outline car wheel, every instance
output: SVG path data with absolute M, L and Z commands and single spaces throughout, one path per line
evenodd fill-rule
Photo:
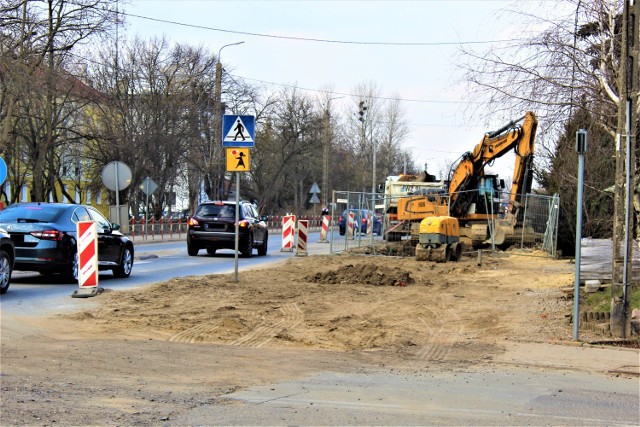
M 258 255 L 261 256 L 265 256 L 267 255 L 268 247 L 268 234 L 266 231 L 265 233 L 262 245 L 259 247 L 258 248 Z
M 250 233 L 248 236 L 245 246 L 240 250 L 242 255 L 247 258 L 251 257 L 253 249 L 253 235 Z
M 130 247 L 125 247 L 125 248 L 122 254 L 121 263 L 119 266 L 113 269 L 113 273 L 115 277 L 120 278 L 126 278 L 130 276 L 132 269 L 134 259 L 132 251 Z
M 5 251 L 0 250 L 0 294 L 5 294 L 9 288 L 11 275 L 12 271 L 10 259 L 8 255 Z
M 215 255 L 217 249 L 215 248 L 208 248 L 207 251 L 208 254 L 211 255 Z
M 187 251 L 189 256 L 197 256 L 198 254 L 199 248 L 195 246 L 187 244 Z
M 65 280 L 71 283 L 78 283 L 79 265 L 79 259 L 77 251 L 74 251 L 71 257 L 71 263 L 66 267 L 66 271 L 63 273 Z

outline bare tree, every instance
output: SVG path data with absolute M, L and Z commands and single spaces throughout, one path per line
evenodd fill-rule
M 351 142 L 346 146 L 351 150 L 353 159 L 350 167 L 355 168 L 354 180 L 347 190 L 369 191 L 384 181 L 392 172 L 399 172 L 403 170 L 404 158 L 401 152 L 401 142 L 408 137 L 408 127 L 400 99 L 396 96 L 383 99 L 381 91 L 374 82 L 367 82 L 357 85 L 354 89 L 354 104 L 352 116 L 347 114 L 346 131 L 351 137 Z M 375 156 L 375 168 L 373 167 Z
M 407 139 L 409 132 L 409 128 L 406 118 L 406 114 L 398 94 L 393 94 L 386 104 L 383 114 L 382 130 L 377 148 L 378 152 L 377 160 L 379 173 L 378 174 L 378 181 L 383 181 L 385 177 L 400 170 L 404 170 L 404 163 L 406 159 L 403 155 L 401 143 Z M 402 164 L 402 169 L 398 168 Z
M 352 164 L 355 168 L 355 179 L 348 190 L 369 191 L 372 187 L 374 170 L 373 165 L 374 149 L 384 137 L 383 124 L 383 114 L 385 106 L 382 100 L 382 93 L 375 82 L 365 82 L 354 86 L 354 100 L 353 115 L 349 116 L 346 126 L 352 141 L 349 145 L 353 152 L 353 160 Z M 376 175 L 377 173 L 377 151 L 376 153 Z
M 260 144 L 256 144 L 255 153 L 251 175 L 262 211 L 275 204 L 297 212 L 301 210 L 305 202 L 303 198 L 306 194 L 304 188 L 311 178 L 311 171 L 320 163 L 323 137 L 322 114 L 316 107 L 311 98 L 305 96 L 295 89 L 285 89 L 282 94 L 273 114 L 259 132 Z
M 7 72 L 4 76 L 13 76 L 4 81 L 3 99 L 7 100 L 3 116 L 2 144 L 6 146 L 11 139 L 9 132 L 15 133 L 14 146 L 23 146 L 28 157 L 30 171 L 33 177 L 32 199 L 42 201 L 46 199 L 46 193 L 51 191 L 59 171 L 55 167 L 56 151 L 69 142 L 68 137 L 82 133 L 74 128 L 74 118 L 85 106 L 96 101 L 83 90 L 81 84 L 66 72 L 65 67 L 70 53 L 76 46 L 94 39 L 106 31 L 115 20 L 107 0 L 77 0 L 70 2 L 63 0 L 41 2 L 9 1 L 2 2 L 2 11 L 7 14 L 7 19 L 3 21 L 3 58 L 12 58 L 5 63 Z
M 598 138 L 590 138 L 590 151 L 608 153 L 604 159 L 611 159 L 615 154 L 614 145 L 620 101 L 618 84 L 619 78 L 622 0 L 596 0 L 588 2 L 571 0 L 563 3 L 573 6 L 573 12 L 554 21 L 550 21 L 542 16 L 515 10 L 508 11 L 511 17 L 516 16 L 530 24 L 545 27 L 542 31 L 512 42 L 504 42 L 482 52 L 465 49 L 464 54 L 467 59 L 465 76 L 475 99 L 486 99 L 488 104 L 483 104 L 484 115 L 500 115 L 515 111 L 535 110 L 540 119 L 536 150 L 539 181 L 549 182 L 549 173 L 565 177 L 566 181 L 575 182 L 575 170 L 569 166 L 570 152 L 564 145 L 572 145 L 576 135 L 567 135 L 568 129 L 576 129 L 566 125 L 580 113 L 580 122 Z M 587 163 L 586 168 L 595 167 L 602 175 L 593 184 L 598 196 L 590 199 L 592 203 L 609 203 L 605 190 L 614 182 L 613 169 L 601 166 L 599 162 Z M 599 223 L 598 227 L 593 228 L 610 234 L 612 224 L 610 212 L 595 206 L 591 210 L 595 215 L 602 214 L 602 218 L 592 219 L 591 224 Z M 572 195 L 568 193 L 561 196 L 566 216 L 570 215 L 572 207 L 566 199 Z M 567 190 L 566 185 L 559 190 Z
M 212 143 L 209 130 L 211 123 L 214 58 L 203 49 L 179 45 L 172 46 L 163 38 L 145 42 L 136 38 L 127 47 L 117 70 L 108 63 L 108 52 L 103 52 L 102 67 L 98 68 L 92 78 L 103 92 L 112 94 L 110 103 L 103 106 L 102 113 L 94 123 L 99 140 L 96 161 L 103 165 L 113 160 L 121 160 L 132 165 L 132 186 L 128 189 L 130 201 L 138 201 L 132 207 L 135 214 L 146 198 L 138 192 L 138 184 L 148 176 L 158 184 L 158 189 L 152 198 L 152 208 L 156 217 L 160 217 L 167 206 L 166 195 L 174 191 L 179 175 L 185 180 L 196 180 L 195 188 L 199 188 L 201 178 L 206 172 L 211 153 Z
M 618 98 L 616 91 L 618 76 L 619 51 L 616 47 L 621 1 L 598 0 L 590 2 L 570 0 L 576 6 L 574 15 L 566 16 L 554 22 L 543 17 L 525 13 L 518 9 L 504 12 L 533 24 L 544 26 L 545 30 L 528 37 L 501 43 L 481 52 L 465 48 L 463 53 L 467 59 L 465 76 L 474 99 L 486 100 L 482 107 L 483 115 L 508 118 L 516 111 L 535 110 L 544 125 L 539 131 L 547 159 L 553 158 L 554 142 L 564 129 L 564 124 L 576 108 L 587 108 L 597 124 L 613 136 L 615 132 L 616 115 Z

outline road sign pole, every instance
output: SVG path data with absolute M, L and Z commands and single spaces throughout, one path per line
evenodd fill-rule
M 118 224 L 121 224 L 120 208 L 119 203 L 120 205 L 119 196 L 119 177 L 118 162 L 115 162 L 115 182 L 116 204 L 116 217 L 118 221 Z
M 148 218 L 149 198 L 149 180 L 145 180 L 146 188 L 146 192 L 145 190 L 146 196 L 145 217 L 145 234 L 144 239 L 147 240 L 148 238 Z
M 239 172 L 235 172 L 236 178 L 236 190 L 235 199 L 236 203 L 235 222 L 235 248 L 234 271 L 234 276 L 236 285 L 238 282 L 238 261 L 239 239 L 239 203 L 240 183 Z

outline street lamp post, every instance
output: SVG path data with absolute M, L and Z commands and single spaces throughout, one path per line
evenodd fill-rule
M 324 114 L 324 135 L 323 158 L 322 194 L 322 202 L 326 208 L 329 206 L 329 160 L 331 148 L 331 118 L 330 107 L 331 101 L 342 98 L 344 97 L 334 97 L 332 98 L 328 97 Z
M 329 206 L 328 199 L 328 180 L 329 159 L 330 153 L 331 136 L 330 123 L 330 119 L 329 100 L 324 114 L 325 123 L 324 121 L 324 135 L 323 158 L 322 190 L 322 202 L 324 207 Z
M 221 58 L 221 51 L 225 48 L 231 46 L 243 44 L 244 40 L 239 42 L 223 45 L 218 51 L 215 73 L 215 91 L 214 114 L 214 139 L 213 144 L 222 144 L 222 115 L 221 92 L 222 69 Z M 223 195 L 219 194 L 217 198 L 222 198 Z M 219 191 L 218 187 L 217 191 Z

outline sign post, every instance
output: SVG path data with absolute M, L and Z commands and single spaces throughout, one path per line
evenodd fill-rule
M 148 237 L 148 231 L 147 227 L 148 221 L 149 197 L 149 195 L 154 193 L 158 186 L 150 177 L 146 177 L 143 181 L 139 188 L 144 192 L 146 196 L 145 215 L 145 229 L 144 238 L 147 239 Z
M 107 188 L 115 192 L 116 196 L 116 201 L 117 223 L 122 226 L 120 210 L 119 191 L 126 188 L 130 185 L 132 176 L 131 170 L 125 163 L 118 161 L 112 161 L 105 166 L 102 172 L 102 181 Z
M 579 310 L 580 288 L 581 245 L 582 227 L 582 212 L 584 173 L 584 156 L 587 150 L 587 131 L 583 129 L 579 129 L 576 133 L 576 151 L 578 155 L 578 174 L 577 199 L 576 230 L 575 256 L 574 289 L 573 340 L 577 342 L 579 335 Z
M 236 183 L 235 200 L 236 204 L 235 221 L 235 242 L 234 275 L 235 283 L 238 284 L 238 262 L 239 240 L 239 218 L 240 184 L 240 177 L 239 172 L 246 172 L 250 170 L 250 163 L 249 148 L 253 148 L 255 144 L 255 117 L 243 115 L 223 115 L 222 143 L 226 148 L 226 172 L 235 172 Z

